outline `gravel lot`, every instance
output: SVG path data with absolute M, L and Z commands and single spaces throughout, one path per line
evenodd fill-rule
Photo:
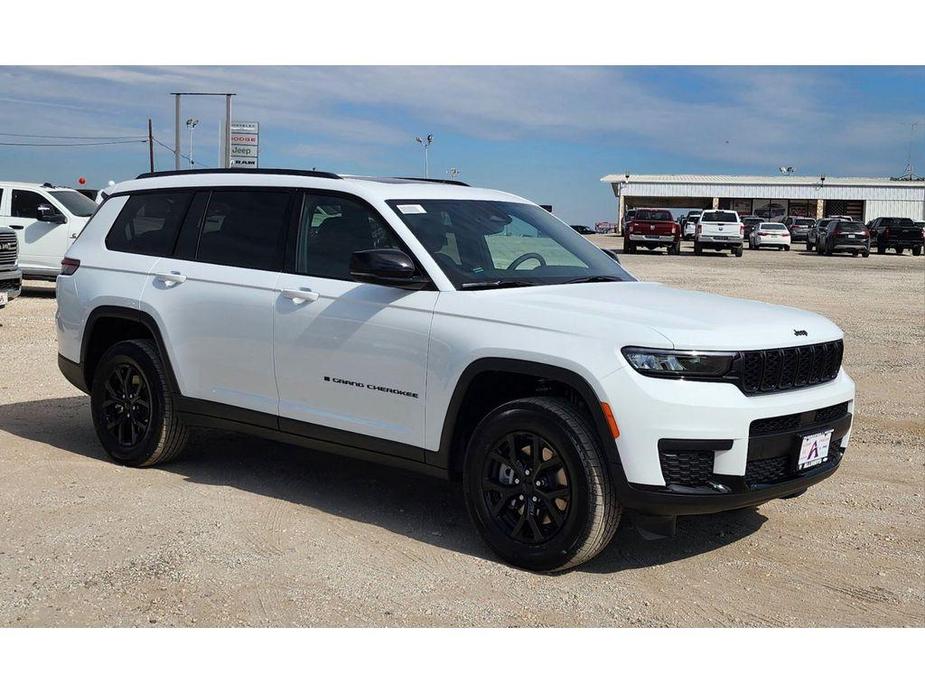
M 845 365 L 858 383 L 858 413 L 852 444 L 838 473 L 796 500 L 770 502 L 757 509 L 681 519 L 675 539 L 647 543 L 625 522 L 611 546 L 592 562 L 561 576 L 534 575 L 497 563 L 480 542 L 455 491 L 446 483 L 283 445 L 215 432 L 200 432 L 180 461 L 160 469 L 134 470 L 106 460 L 92 432 L 87 399 L 57 372 L 52 284 L 33 283 L 0 316 L 0 625 L 65 625 L 325 625 L 720 626 L 925 625 L 925 364 L 925 259 L 908 256 L 822 257 L 801 252 L 747 251 L 742 259 L 716 255 L 694 258 L 687 244 L 680 258 L 659 252 L 624 257 L 624 264 L 641 279 L 807 308 L 832 318 L 847 332 Z M 620 247 L 619 238 L 597 237 L 598 244 Z

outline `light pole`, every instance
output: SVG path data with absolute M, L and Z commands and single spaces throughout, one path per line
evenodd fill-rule
M 429 178 L 428 150 L 433 141 L 433 134 L 428 134 L 425 136 L 417 136 L 415 141 L 422 145 L 424 153 L 424 178 Z
M 190 118 L 185 122 L 189 132 L 189 168 L 192 169 L 194 164 L 193 151 L 193 131 L 200 121 L 197 119 Z

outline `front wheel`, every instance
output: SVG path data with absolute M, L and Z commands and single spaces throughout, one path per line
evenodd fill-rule
M 108 455 L 121 464 L 136 467 L 145 467 L 168 461 L 180 453 L 188 438 L 188 428 L 179 421 L 165 369 L 154 345 L 150 340 L 127 340 L 114 345 L 103 355 L 94 374 L 91 390 L 91 414 L 99 440 Z
M 464 462 L 463 483 L 467 507 L 474 524 L 490 548 L 508 563 L 534 571 L 562 571 L 591 559 L 609 543 L 618 525 L 622 509 L 616 498 L 593 428 L 578 409 L 565 399 L 553 397 L 535 397 L 508 402 L 490 412 L 477 426 L 468 445 Z

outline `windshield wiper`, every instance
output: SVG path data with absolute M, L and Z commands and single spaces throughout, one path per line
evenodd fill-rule
M 601 282 L 620 282 L 625 281 L 621 278 L 616 276 L 600 275 L 592 275 L 594 276 L 582 277 L 567 281 L 565 284 Z
M 460 286 L 461 290 L 476 290 L 515 287 L 536 286 L 535 283 L 523 280 L 511 279 L 500 279 L 496 280 L 490 280 L 475 282 L 464 283 Z

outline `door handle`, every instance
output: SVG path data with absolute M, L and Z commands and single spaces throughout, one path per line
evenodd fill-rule
M 309 289 L 283 289 L 281 292 L 283 296 L 289 299 L 294 303 L 299 304 L 313 302 L 320 298 L 320 294 Z
M 25 227 L 22 225 L 10 225 L 10 228 L 16 230 L 21 230 Z
M 163 283 L 169 287 L 181 284 L 186 281 L 187 277 L 177 272 L 173 272 L 169 273 L 159 273 L 155 274 L 155 279 Z

